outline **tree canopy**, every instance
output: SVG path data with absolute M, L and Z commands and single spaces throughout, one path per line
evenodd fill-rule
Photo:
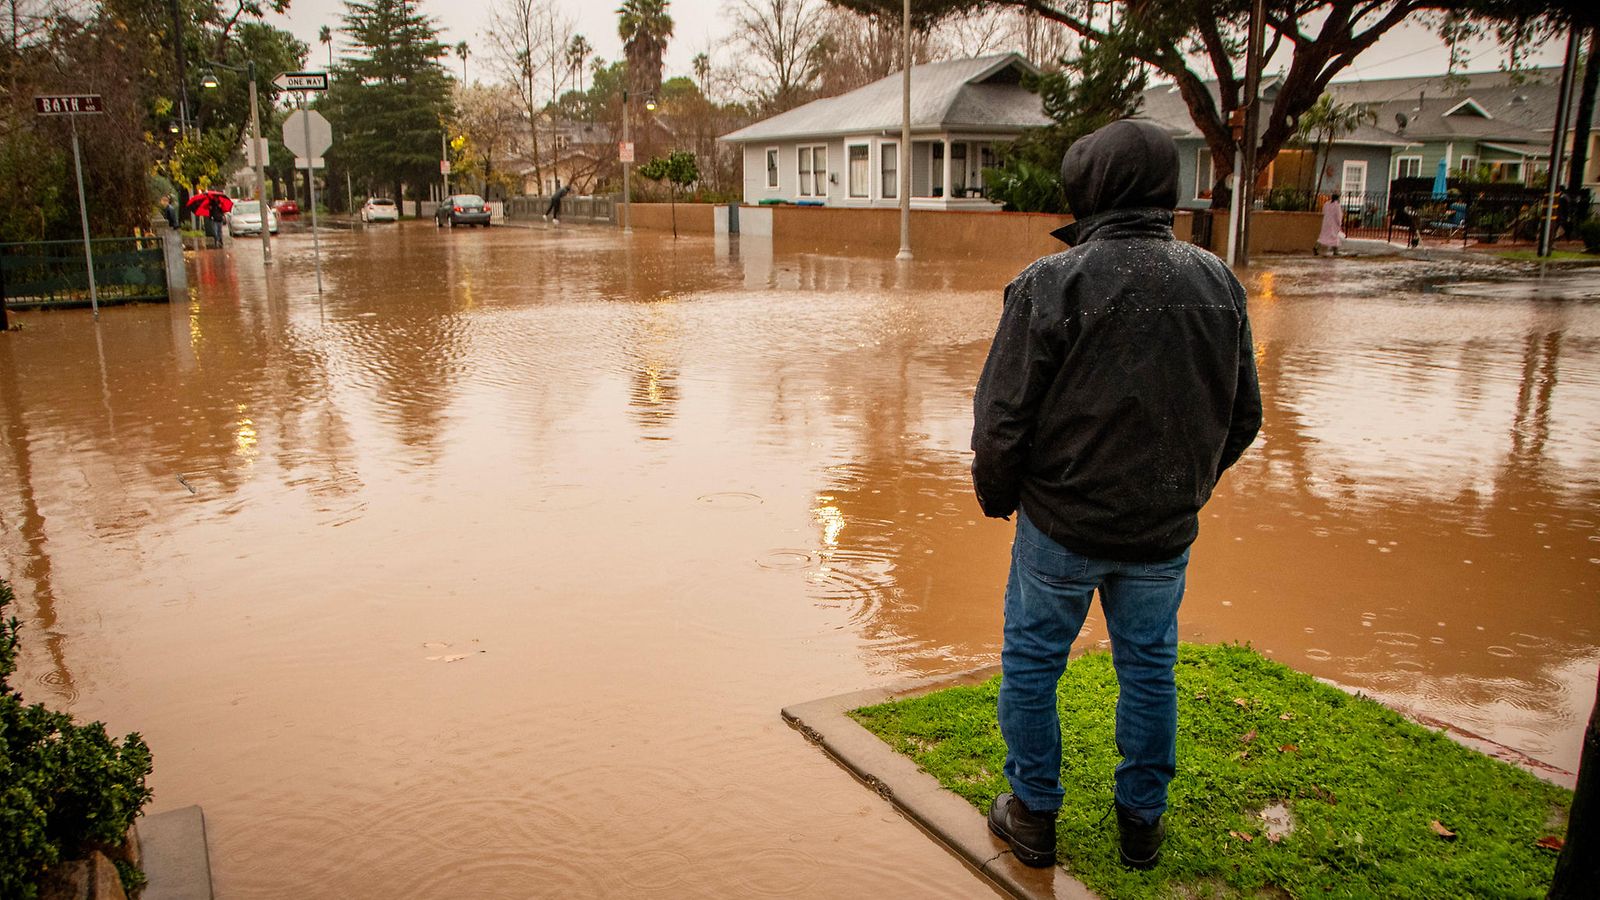
M 346 0 L 343 29 L 351 50 L 334 69 L 332 84 L 323 104 L 339 138 L 329 156 L 369 182 L 393 186 L 396 199 L 404 197 L 404 184 L 420 189 L 437 175 L 443 124 L 452 112 L 450 79 L 439 61 L 447 52 L 433 20 L 417 11 L 412 0 Z

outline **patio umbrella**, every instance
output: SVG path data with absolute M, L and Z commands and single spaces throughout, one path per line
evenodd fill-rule
M 231 210 L 233 202 L 227 195 L 219 191 L 211 190 L 205 190 L 192 195 L 184 208 L 198 216 L 205 217 L 209 215 L 212 205 L 216 204 L 225 213 Z
M 1432 198 L 1438 200 L 1446 199 L 1448 193 L 1447 176 L 1447 165 L 1445 160 L 1441 158 L 1438 164 L 1432 187 Z

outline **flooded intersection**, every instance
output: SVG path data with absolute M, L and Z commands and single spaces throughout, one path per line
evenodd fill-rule
M 285 238 L 270 276 L 247 247 L 197 257 L 190 305 L 106 310 L 97 334 L 85 312 L 20 314 L 27 329 L 0 342 L 0 565 L 19 593 L 26 694 L 147 737 L 156 755 L 154 810 L 200 802 L 209 816 L 217 883 L 224 896 L 779 895 L 862 891 L 970 897 L 978 885 L 956 862 L 780 723 L 779 706 L 913 675 L 950 673 L 997 661 L 1009 525 L 980 517 L 967 476 L 971 393 L 1015 262 L 889 261 L 583 229 L 446 231 L 412 225 L 351 231 L 324 241 L 327 296 L 317 302 L 307 239 Z M 1393 262 L 1292 260 L 1261 267 L 1248 282 L 1267 417 L 1261 437 L 1207 507 L 1180 624 L 1186 640 L 1248 641 L 1286 663 L 1449 722 L 1570 772 L 1593 696 L 1600 614 L 1600 308 L 1586 302 L 1441 294 L 1415 288 L 1428 275 L 1481 276 Z M 1105 637 L 1092 619 L 1083 647 Z

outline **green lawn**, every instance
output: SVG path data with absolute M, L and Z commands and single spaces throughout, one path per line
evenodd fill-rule
M 1574 261 L 1600 262 L 1600 255 L 1574 250 L 1553 250 L 1550 257 L 1539 257 L 1536 249 L 1519 249 L 1499 252 L 1494 255 L 1506 260 L 1527 262 Z
M 1414 724 L 1374 701 L 1344 693 L 1242 647 L 1184 645 L 1177 670 L 1179 697 L 1178 775 L 1171 787 L 1168 839 L 1160 866 L 1147 873 L 1128 871 L 1117 862 L 1115 819 L 1102 819 L 1113 798 L 1115 678 L 1108 653 L 1092 653 L 1073 660 L 1059 687 L 1066 799 L 1058 825 L 1059 858 L 1080 880 L 1107 898 L 1181 897 L 1544 897 L 1557 854 L 1536 845 L 1541 838 L 1563 835 L 1571 793 Z M 1002 771 L 1005 750 L 996 722 L 999 679 L 854 711 L 855 719 L 983 811 L 995 794 L 1008 789 Z M 1291 832 L 1274 841 L 1258 812 L 1281 802 L 1295 821 Z

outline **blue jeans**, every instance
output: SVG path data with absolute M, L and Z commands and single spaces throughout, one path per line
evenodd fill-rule
M 1057 686 L 1097 588 L 1106 617 L 1120 690 L 1115 719 L 1116 744 L 1122 759 L 1115 771 L 1115 801 L 1150 823 L 1166 810 L 1167 787 L 1175 773 L 1177 614 L 1184 590 L 1188 553 L 1157 563 L 1126 563 L 1081 556 L 1059 545 L 1019 513 L 1005 600 L 999 722 L 1008 750 L 1004 771 L 1016 796 L 1031 810 L 1048 813 L 1061 807 L 1061 737 L 1057 703 Z

